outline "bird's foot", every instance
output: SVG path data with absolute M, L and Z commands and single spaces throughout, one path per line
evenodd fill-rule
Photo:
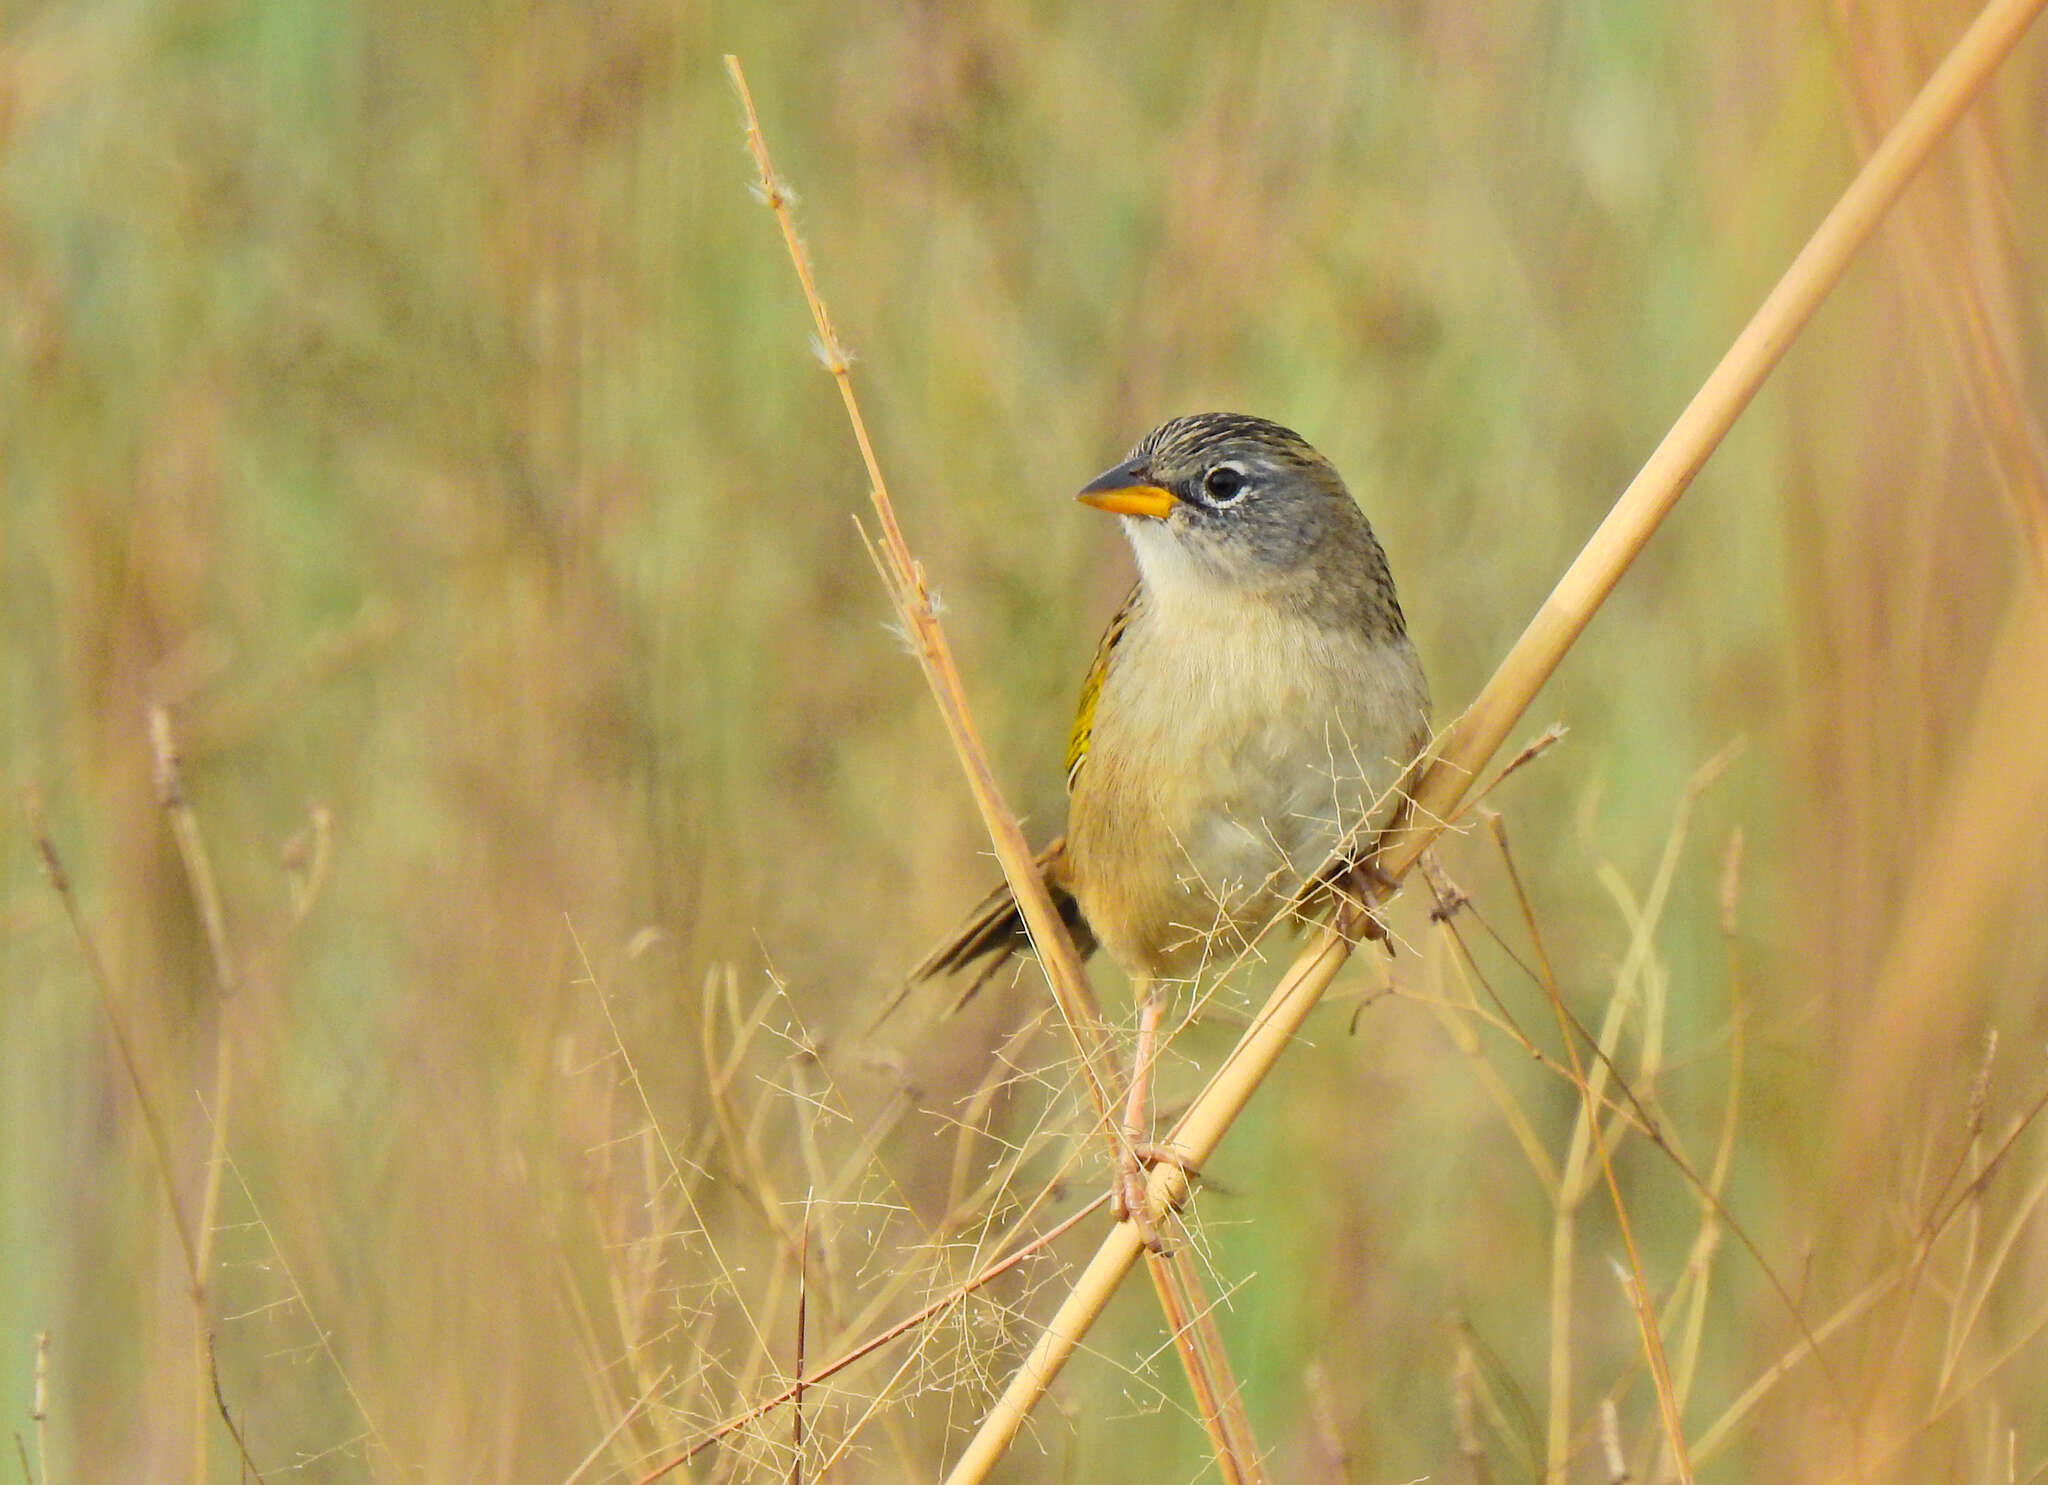
M 1335 885 L 1343 910 L 1340 917 L 1347 935 L 1354 944 L 1364 941 L 1376 941 L 1382 944 L 1390 956 L 1394 953 L 1394 943 L 1389 930 L 1377 911 L 1376 904 L 1398 890 L 1399 883 L 1379 866 L 1375 857 L 1349 864 Z
M 1170 1165 L 1184 1177 L 1179 1193 L 1167 1206 L 1176 1213 L 1184 1201 L 1189 1183 L 1199 1176 L 1199 1167 L 1171 1145 L 1142 1142 L 1121 1142 L 1113 1184 L 1113 1212 L 1117 1221 L 1131 1221 L 1146 1248 L 1157 1254 L 1166 1250 L 1158 1219 L 1164 1214 L 1155 1212 L 1149 1184 L 1149 1172 L 1159 1165 Z

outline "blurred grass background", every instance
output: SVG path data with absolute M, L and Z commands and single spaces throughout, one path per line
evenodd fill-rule
M 0 10 L 0 1182 L 0 1405 L 26 1440 L 36 1333 L 50 1331 L 49 1479 L 172 1478 L 194 1471 L 194 1314 L 160 1173 L 64 904 L 38 876 L 27 795 L 39 796 L 167 1136 L 174 1199 L 201 1212 L 219 1048 L 234 1058 L 206 1306 L 224 1396 L 268 1478 L 562 1480 L 646 1394 L 593 1477 L 616 1478 L 764 1392 L 792 1357 L 790 1240 L 824 1171 L 811 1356 L 970 1270 L 914 1246 L 949 1211 L 961 1104 L 1044 993 L 1030 975 L 941 1024 L 922 1003 L 864 1037 L 882 997 L 992 874 L 958 771 L 858 540 L 863 480 L 770 219 L 755 203 L 721 52 L 741 54 L 812 245 L 911 538 L 935 581 L 1000 777 L 1039 838 L 1061 820 L 1060 749 L 1077 679 L 1130 570 L 1114 528 L 1067 497 L 1166 415 L 1222 407 L 1280 418 L 1333 457 L 1382 533 L 1444 718 L 1469 696 L 1852 170 L 1868 119 L 1890 119 L 1969 14 L 1964 6 L 1310 5 L 400 5 L 371 0 L 86 0 Z M 1714 1150 L 1738 1024 L 1746 1062 L 1727 1200 L 1813 1326 L 1887 1275 L 1893 1286 L 1773 1392 L 1703 1479 L 2015 1479 L 2048 1457 L 2041 1149 L 2023 1135 L 1936 1244 L 1925 1221 L 2040 1086 L 2048 1004 L 2043 713 L 2023 610 L 2039 479 L 2048 94 L 2032 37 L 1893 226 L 1804 338 L 1542 699 L 1569 739 L 1498 795 L 1547 947 L 1582 1018 L 1596 1020 L 1630 936 L 1600 866 L 1644 892 L 1690 776 L 1734 740 L 1745 747 L 1696 807 L 1654 946 L 1673 1050 L 1659 1105 L 1697 1165 Z M 1540 1470 L 1554 1292 L 1551 1206 L 1428 1004 L 1448 952 L 1408 904 L 1397 999 L 1330 1009 L 1230 1143 L 1200 1206 L 1234 1360 L 1280 1479 L 1471 1478 L 1459 1422 L 1461 1349 L 1537 1422 L 1488 1425 L 1491 1479 Z M 1012 1479 L 1201 1478 L 1206 1457 L 1148 1295 L 1133 1289 L 1009 1465 Z M 931 1478 L 1059 1275 L 1052 1259 L 901 1379 L 863 1374 L 890 1401 L 835 1478 Z M 1800 1336 L 1754 1259 L 1723 1242 L 1688 1419 L 1704 1430 Z M 1598 1199 L 1573 1258 L 1575 1421 L 1613 1384 L 1632 1450 L 1654 1416 Z M 223 1011 L 185 869 L 151 787 L 150 704 L 174 716 L 241 983 Z M 1624 1173 L 1653 1285 L 1676 1282 L 1700 1215 L 1668 1161 L 1638 1144 Z M 1076 1118 L 1051 1034 L 1027 1040 L 976 1161 Z M 1451 843 L 1444 863 L 1520 953 L 1519 912 L 1483 834 Z M 1572 1090 L 1494 1036 L 1503 1076 L 1553 1146 L 1575 1113 Z M 782 1422 L 696 1471 L 695 1479 L 785 1477 Z M 1490 948 L 1481 963 L 1524 1027 L 1547 1026 L 1540 993 Z M 1723 848 L 1744 836 L 1737 934 L 1716 928 Z M 1184 1037 L 1167 1096 L 1228 1045 L 1222 1024 Z M 1986 358 L 2016 369 L 2016 407 L 1978 391 Z M 233 1446 L 208 1417 L 210 1475 L 234 1478 Z M 825 1448 L 859 1405 L 815 1401 Z M 1567 1477 L 1607 1478 L 1582 1427 Z

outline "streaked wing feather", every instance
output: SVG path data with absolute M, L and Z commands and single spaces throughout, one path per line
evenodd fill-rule
M 1066 789 L 1071 793 L 1088 753 L 1096 710 L 1113 651 L 1137 613 L 1141 602 L 1142 586 L 1134 586 L 1105 629 L 1084 682 L 1070 731 L 1065 756 Z
M 1030 942 L 1014 897 L 1007 883 L 1001 881 L 973 908 L 959 927 L 910 971 L 905 983 L 912 984 L 957 971 L 985 957 L 993 961 L 968 990 L 968 997 L 1011 955 Z M 1034 861 L 1083 958 L 1094 950 L 1095 940 L 1081 916 L 1068 883 L 1064 836 L 1048 844 Z

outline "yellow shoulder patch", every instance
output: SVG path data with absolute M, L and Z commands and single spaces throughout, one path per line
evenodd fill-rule
M 1100 640 L 1092 663 L 1084 681 L 1068 739 L 1065 757 L 1066 788 L 1071 792 L 1087 757 L 1096 710 L 1112 651 L 1123 635 L 1138 607 L 1141 589 L 1134 587 L 1107 626 Z

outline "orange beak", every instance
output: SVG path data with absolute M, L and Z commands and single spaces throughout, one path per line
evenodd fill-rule
M 1076 497 L 1080 502 L 1114 514 L 1164 519 L 1180 501 L 1173 493 L 1147 479 L 1148 471 L 1136 462 L 1128 462 L 1108 471 L 1084 487 Z

